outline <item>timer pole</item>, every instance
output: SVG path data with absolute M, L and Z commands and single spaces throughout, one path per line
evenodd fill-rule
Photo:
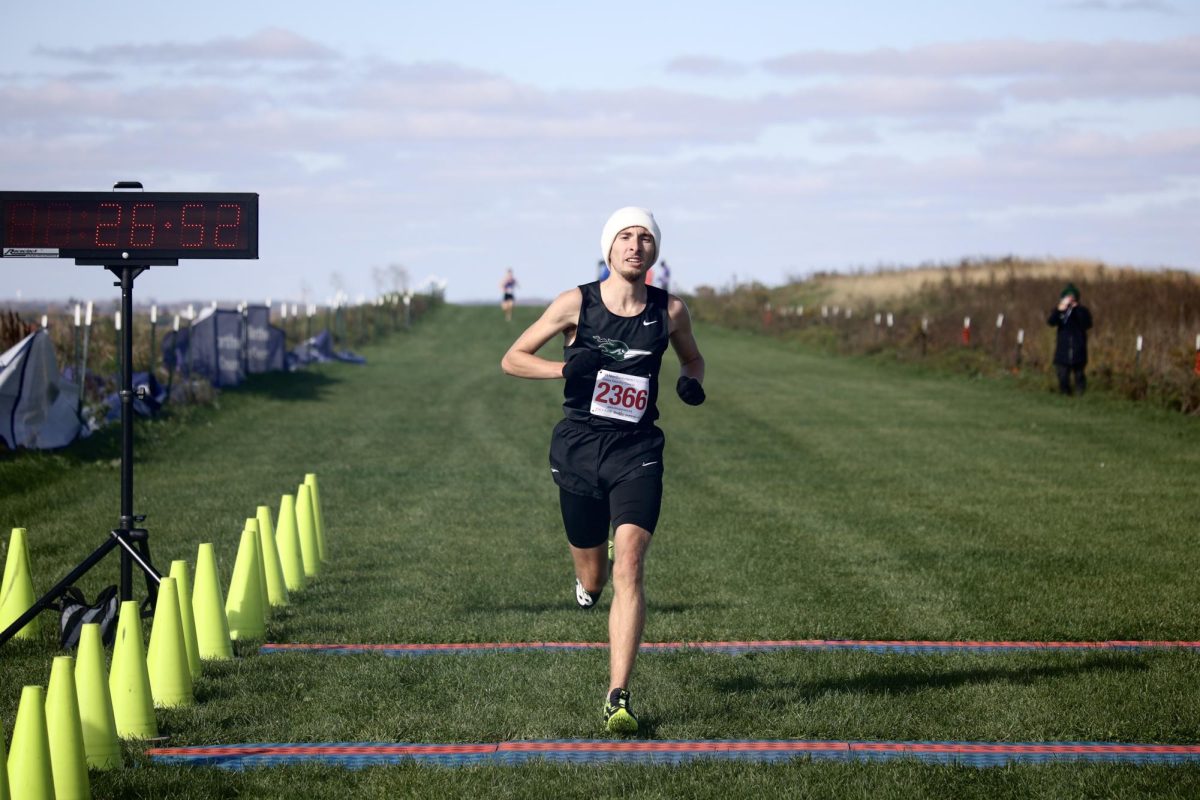
M 132 325 L 127 322 L 122 329 L 121 386 L 120 390 L 122 435 L 121 480 L 121 505 L 120 528 L 112 532 L 115 538 L 120 533 L 136 544 L 145 561 L 138 559 L 139 564 L 146 573 L 147 587 L 153 605 L 161 577 L 149 563 L 148 531 L 133 526 L 144 520 L 144 516 L 135 515 L 133 509 L 133 403 L 135 396 L 133 385 L 133 358 Z M 131 322 L 133 314 L 132 296 L 134 280 L 146 266 L 106 266 L 106 268 L 118 277 L 122 295 L 122 320 Z M 121 600 L 132 600 L 132 563 L 137 554 L 128 545 L 121 553 Z
M 135 515 L 133 508 L 133 402 L 135 395 L 132 378 L 132 325 L 126 323 L 122 328 L 121 389 L 119 393 L 121 404 L 122 445 L 121 468 L 121 506 L 120 527 L 110 530 L 110 537 L 11 624 L 0 633 L 0 645 L 4 644 L 42 611 L 53 607 L 65 592 L 115 548 L 120 547 L 120 596 L 122 601 L 132 600 L 133 564 L 137 565 L 145 575 L 148 596 L 141 613 L 146 617 L 155 606 L 161 575 L 151 564 L 147 530 L 135 526 L 144 520 L 144 515 Z M 176 265 L 176 261 L 137 264 L 102 265 L 120 279 L 115 285 L 122 289 L 122 316 L 124 320 L 132 320 L 132 291 L 135 278 L 152 265 Z M 95 263 L 77 259 L 78 264 Z

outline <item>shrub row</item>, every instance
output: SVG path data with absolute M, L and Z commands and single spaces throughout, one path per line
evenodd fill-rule
M 818 275 L 774 288 L 755 283 L 716 289 L 701 286 L 689 300 L 695 318 L 730 327 L 763 331 L 835 353 L 884 355 L 907 361 L 921 360 L 945 369 L 974 374 L 1016 374 L 1050 391 L 1056 388 L 1052 365 L 1055 331 L 1046 322 L 1066 281 L 1080 287 L 1082 304 L 1090 308 L 1095 324 L 1089 336 L 1089 387 L 1192 414 L 1200 413 L 1200 354 L 1196 351 L 1200 330 L 1200 279 L 1188 272 L 1113 269 L 1094 264 L 1062 264 L 1006 259 L 920 270 L 920 277 L 905 283 L 902 272 L 879 270 L 880 281 L 902 289 L 888 297 L 870 293 L 871 276 L 855 275 L 856 296 L 848 294 L 839 276 Z

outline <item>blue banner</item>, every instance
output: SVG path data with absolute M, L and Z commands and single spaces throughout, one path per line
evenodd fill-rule
M 242 355 L 243 349 L 243 319 L 239 312 L 207 308 L 191 326 L 191 353 L 183 365 L 186 373 L 189 362 L 192 371 L 208 380 L 215 387 L 238 386 L 245 379 L 245 369 Z
M 245 311 L 246 325 L 246 335 L 245 362 L 246 372 L 252 374 L 283 370 L 285 366 L 285 347 L 284 332 L 270 324 L 270 309 L 266 306 L 249 306 Z

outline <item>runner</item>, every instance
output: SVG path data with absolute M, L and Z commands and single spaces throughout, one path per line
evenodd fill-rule
M 656 285 L 665 291 L 670 291 L 670 269 L 665 259 L 658 267 L 657 278 Z
M 563 420 L 555 427 L 550 446 L 550 473 L 559 487 L 561 511 L 574 564 L 576 603 L 583 609 L 594 607 L 611 573 L 614 593 L 609 616 L 610 682 L 603 710 L 606 728 L 611 732 L 635 733 L 639 724 L 631 709 L 629 685 L 645 622 L 644 562 L 661 507 L 664 435 L 656 425 L 659 370 L 669 342 L 681 365 L 675 391 L 687 405 L 702 404 L 705 364 L 694 337 L 688 309 L 680 299 L 646 283 L 645 277 L 661 250 L 661 234 L 651 211 L 627 206 L 613 213 L 601 231 L 601 251 L 611 269 L 608 278 L 565 291 L 555 299 L 539 319 L 523 332 L 501 360 L 505 373 L 529 379 L 565 379 Z M 556 335 L 563 334 L 565 361 L 544 359 L 535 354 Z M 613 532 L 612 554 L 606 546 L 610 525 Z
M 503 293 L 502 308 L 505 313 L 506 321 L 511 322 L 514 302 L 514 293 L 517 282 L 514 276 L 512 268 L 508 268 L 504 278 L 500 283 Z

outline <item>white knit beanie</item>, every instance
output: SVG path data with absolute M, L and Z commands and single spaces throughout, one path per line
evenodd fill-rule
M 623 230 L 630 227 L 638 226 L 646 228 L 654 238 L 656 245 L 654 259 L 648 266 L 652 266 L 661 251 L 661 237 L 659 228 L 651 210 L 637 207 L 625 207 L 615 211 L 604 225 L 601 236 L 601 252 L 603 259 L 607 264 L 613 242 L 618 234 Z

